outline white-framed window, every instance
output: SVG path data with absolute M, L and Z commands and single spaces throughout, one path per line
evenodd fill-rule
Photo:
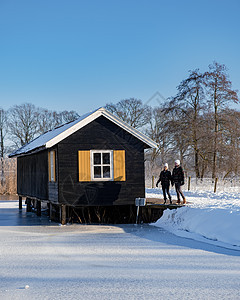
M 91 150 L 90 152 L 91 166 L 91 180 L 96 181 L 109 181 L 113 180 L 113 151 L 111 150 Z
M 56 153 L 54 150 L 49 152 L 49 181 L 51 182 L 55 182 L 56 180 Z

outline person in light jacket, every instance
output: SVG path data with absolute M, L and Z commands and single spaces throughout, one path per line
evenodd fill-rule
M 166 204 L 167 196 L 167 194 L 170 201 L 170 204 L 172 204 L 171 196 L 169 192 L 170 183 L 172 179 L 171 173 L 168 169 L 168 164 L 166 163 L 164 164 L 164 168 L 161 172 L 158 180 L 156 184 L 157 188 L 160 181 L 161 182 L 162 188 L 164 199 L 164 204 Z
M 172 173 L 172 186 L 175 185 L 175 189 L 177 194 L 177 204 L 180 204 L 180 195 L 182 196 L 183 200 L 183 204 L 186 204 L 186 199 L 182 191 L 181 186 L 184 185 L 184 173 L 183 169 L 180 165 L 180 161 L 178 160 L 175 161 L 175 166 Z

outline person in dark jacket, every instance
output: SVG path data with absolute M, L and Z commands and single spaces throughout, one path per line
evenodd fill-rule
M 164 164 L 164 168 L 161 172 L 158 180 L 156 184 L 157 188 L 160 181 L 161 182 L 162 188 L 164 199 L 164 204 L 166 204 L 167 197 L 166 194 L 167 194 L 170 201 L 170 204 L 172 204 L 171 196 L 169 192 L 170 183 L 172 179 L 171 173 L 168 169 L 168 164 L 166 163 Z
M 177 203 L 180 204 L 180 195 L 182 196 L 183 200 L 183 204 L 186 204 L 186 199 L 182 191 L 181 186 L 184 185 L 184 173 L 183 169 L 180 165 L 180 161 L 178 160 L 175 161 L 175 166 L 172 173 L 172 186 L 175 185 L 175 189 L 177 194 Z

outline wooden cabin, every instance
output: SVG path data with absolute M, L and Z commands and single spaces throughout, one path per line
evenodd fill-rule
M 39 215 L 41 211 L 41 202 L 47 202 L 49 207 L 51 219 L 60 220 L 63 224 L 73 218 L 73 211 L 80 222 L 92 221 L 84 216 L 84 209 L 88 208 L 88 215 L 94 211 L 99 220 L 92 218 L 94 222 L 109 222 L 100 214 L 122 214 L 131 219 L 132 209 L 136 197 L 145 197 L 144 150 L 148 148 L 158 147 L 155 142 L 137 130 L 127 124 L 104 108 L 100 108 L 92 112 L 85 114 L 75 121 L 66 124 L 45 133 L 12 153 L 8 157 L 17 157 L 17 192 L 20 200 L 26 196 L 28 208 L 35 202 Z M 112 222 L 111 217 L 108 221 Z

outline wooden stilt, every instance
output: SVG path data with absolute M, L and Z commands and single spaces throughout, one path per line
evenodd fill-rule
M 138 224 L 139 220 L 139 210 L 140 206 L 137 206 L 137 210 L 136 219 L 136 224 Z
M 49 203 L 49 216 L 51 221 L 53 221 L 53 210 L 52 205 L 53 204 Z
M 22 208 L 22 198 L 23 197 L 19 196 L 19 210 L 23 209 Z
M 61 224 L 64 225 L 66 224 L 67 215 L 66 210 L 66 205 L 62 205 L 61 208 Z
M 47 211 L 47 215 L 50 216 L 50 203 L 47 203 L 47 207 L 48 207 Z
M 27 210 L 25 211 L 29 212 L 33 211 L 31 209 L 31 199 L 30 198 L 26 198 Z
M 37 216 L 41 216 L 41 201 L 37 200 L 36 207 L 37 205 L 36 209 L 37 207 Z

